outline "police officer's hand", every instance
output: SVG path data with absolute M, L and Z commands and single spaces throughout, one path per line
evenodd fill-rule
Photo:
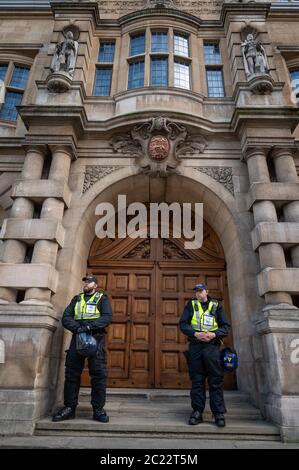
M 83 327 L 79 327 L 77 330 L 77 334 L 78 333 L 87 332 L 85 333 L 91 332 L 91 330 L 90 326 L 81 326 Z
M 216 337 L 215 333 L 211 332 L 196 332 L 195 335 L 196 338 L 201 341 L 205 342 L 209 342 Z

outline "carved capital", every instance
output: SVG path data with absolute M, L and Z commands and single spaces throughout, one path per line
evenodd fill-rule
M 261 146 L 257 146 L 255 147 L 251 147 L 247 148 L 245 152 L 243 154 L 243 161 L 247 162 L 250 158 L 255 157 L 266 158 L 267 156 L 268 149 Z
M 282 157 L 293 157 L 297 150 L 295 147 L 291 147 L 287 146 L 286 147 L 282 146 L 276 146 L 271 149 L 270 156 L 273 160 L 274 159 Z
M 42 158 L 45 158 L 48 152 L 48 150 L 46 144 L 44 144 L 36 143 L 36 144 L 28 142 L 23 145 L 23 147 L 26 153 L 27 154 L 31 152 L 38 153 L 44 157 Z
M 52 143 L 54 144 L 49 144 L 49 149 L 51 150 L 52 154 L 58 153 L 62 153 L 66 155 L 71 159 L 74 160 L 76 157 L 73 147 L 71 145 L 63 144 L 64 143 L 59 144 L 59 143 L 56 144 Z

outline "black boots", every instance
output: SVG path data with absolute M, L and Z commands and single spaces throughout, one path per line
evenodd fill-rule
M 75 417 L 75 409 L 70 407 L 67 407 L 65 406 L 57 412 L 55 414 L 52 418 L 52 421 L 57 422 L 69 419 L 74 419 Z
M 191 413 L 189 420 L 189 425 L 196 425 L 203 422 L 203 419 L 201 411 L 195 410 Z M 216 426 L 221 427 L 225 427 L 225 421 L 224 414 L 220 413 L 218 413 L 214 415 L 214 418 Z
M 108 423 L 109 422 L 109 418 L 106 413 L 104 409 L 100 408 L 94 408 L 93 411 L 93 419 L 100 422 L 104 423 Z
M 200 411 L 196 410 L 194 410 L 191 414 L 189 420 L 189 425 L 196 425 L 203 422 L 202 413 Z
M 214 417 L 216 426 L 221 427 L 225 427 L 226 423 L 225 425 L 225 419 L 223 414 L 219 413 L 220 414 L 215 414 Z

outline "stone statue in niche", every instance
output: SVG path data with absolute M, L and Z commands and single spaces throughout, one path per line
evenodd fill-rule
M 78 42 L 74 40 L 74 36 L 72 31 L 67 31 L 66 36 L 64 41 L 56 45 L 55 51 L 50 69 L 55 73 L 63 71 L 67 73 L 71 76 L 73 76 L 76 60 L 78 49 Z
M 244 62 L 246 75 L 249 77 L 255 74 L 269 74 L 269 67 L 265 50 L 261 43 L 256 40 L 251 33 L 247 35 L 245 41 L 241 45 L 243 58 Z

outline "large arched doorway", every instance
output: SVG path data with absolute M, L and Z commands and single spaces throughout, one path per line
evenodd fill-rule
M 109 327 L 106 342 L 108 354 L 108 386 L 113 387 L 156 388 L 189 388 L 190 384 L 184 352 L 187 348 L 186 337 L 179 331 L 178 320 L 188 299 L 193 296 L 193 287 L 196 282 L 204 282 L 208 284 L 211 296 L 222 301 L 229 318 L 230 316 L 224 252 L 217 236 L 210 226 L 205 222 L 203 247 L 196 250 L 186 250 L 182 239 L 173 238 L 163 239 L 95 239 L 91 247 L 88 262 L 88 271 L 97 275 L 99 286 L 109 294 L 113 308 L 113 324 Z M 236 389 L 235 376 L 225 374 L 225 389 Z M 88 371 L 84 370 L 82 385 L 89 385 Z M 232 334 L 230 334 L 226 344 L 232 344 Z

